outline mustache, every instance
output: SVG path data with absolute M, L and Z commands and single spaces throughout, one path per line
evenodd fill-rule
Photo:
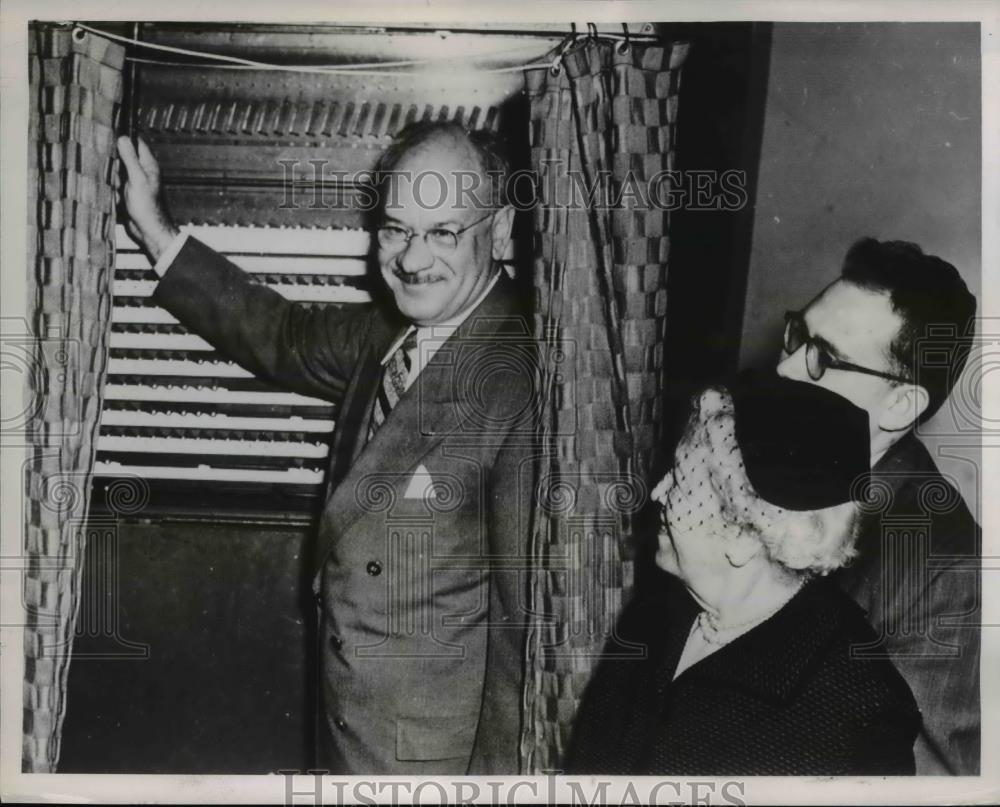
M 447 279 L 443 273 L 430 269 L 426 269 L 411 273 L 403 270 L 399 266 L 394 266 L 389 268 L 389 272 L 401 282 L 408 285 L 423 285 Z

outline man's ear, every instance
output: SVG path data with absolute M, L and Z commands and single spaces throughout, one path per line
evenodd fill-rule
M 512 231 L 515 209 L 508 205 L 497 211 L 493 218 L 492 227 L 492 258 L 497 261 L 509 260 L 513 259 L 513 252 Z
M 725 550 L 726 558 L 733 567 L 738 568 L 743 567 L 763 550 L 763 543 L 750 531 L 744 529 L 736 536 L 728 539 Z
M 878 419 L 878 425 L 882 430 L 892 432 L 905 430 L 913 426 L 929 405 L 929 394 L 923 386 L 915 384 L 902 384 L 892 389 L 888 394 Z

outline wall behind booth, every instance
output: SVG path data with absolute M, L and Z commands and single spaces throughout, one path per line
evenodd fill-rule
M 980 35 L 978 23 L 868 23 L 830 24 L 776 23 L 773 28 L 764 128 L 740 354 L 741 367 L 773 365 L 779 349 L 784 310 L 801 308 L 837 275 L 847 246 L 862 236 L 913 241 L 954 264 L 978 299 L 981 287 L 981 124 Z M 977 384 L 979 375 L 975 350 L 950 402 L 919 431 L 943 473 L 953 479 L 979 517 L 979 438 L 970 421 L 978 416 Z

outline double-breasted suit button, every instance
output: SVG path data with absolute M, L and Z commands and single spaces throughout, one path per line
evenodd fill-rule
M 334 722 L 336 728 L 342 731 L 347 729 L 347 724 L 345 720 L 341 717 L 337 717 Z
M 366 570 L 369 575 L 374 577 L 380 575 L 382 571 L 382 566 L 380 562 L 376 560 L 372 560 L 367 563 Z
M 339 637 L 335 635 L 330 635 L 329 642 L 330 646 L 333 650 L 338 651 L 343 647 L 343 640 Z

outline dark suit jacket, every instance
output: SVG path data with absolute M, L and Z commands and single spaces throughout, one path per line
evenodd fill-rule
M 911 687 L 924 718 L 915 748 L 917 774 L 977 775 L 980 769 L 980 712 L 979 679 L 981 602 L 980 589 L 981 532 L 959 493 L 940 474 L 924 445 L 911 433 L 892 447 L 873 469 L 875 504 L 863 518 L 857 545 L 858 558 L 831 577 L 866 610 L 879 638 L 863 652 L 870 657 L 889 657 Z
M 529 323 L 519 312 L 511 282 L 505 277 L 433 357 L 368 444 L 364 444 L 384 354 L 407 324 L 376 304 L 345 309 L 309 309 L 251 281 L 239 269 L 194 239 L 190 238 L 157 287 L 154 300 L 228 356 L 257 375 L 283 387 L 340 403 L 332 454 L 330 493 L 320 520 L 315 561 L 317 591 L 321 592 L 322 766 L 339 773 L 408 774 L 517 773 L 524 638 L 518 569 L 526 558 L 534 467 L 534 355 Z M 413 484 L 431 478 L 436 495 L 423 497 Z
M 824 579 L 809 583 L 773 617 L 671 679 L 699 608 L 677 580 L 659 573 L 653 590 L 629 604 L 581 702 L 566 762 L 569 773 L 689 775 L 817 775 L 913 773 L 912 747 L 920 719 L 907 685 L 888 661 L 858 661 L 850 656 L 851 645 L 874 637 L 858 606 Z

